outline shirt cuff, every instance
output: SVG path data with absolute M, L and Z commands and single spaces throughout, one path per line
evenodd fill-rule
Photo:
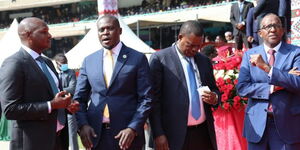
M 271 78 L 273 70 L 273 68 L 272 66 L 268 74 L 268 77 Z
M 50 114 L 52 109 L 51 108 L 51 102 L 49 101 L 47 102 L 48 106 L 48 113 Z

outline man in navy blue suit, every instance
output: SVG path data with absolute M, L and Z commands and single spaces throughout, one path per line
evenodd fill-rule
M 76 115 L 78 123 L 79 133 L 83 144 L 87 149 L 98 150 L 109 150 L 128 149 L 141 150 L 145 142 L 144 135 L 144 124 L 150 112 L 152 102 L 149 66 L 147 59 L 143 54 L 132 49 L 123 44 L 120 40 L 120 36 L 122 32 L 118 19 L 113 16 L 104 16 L 99 19 L 97 23 L 99 40 L 103 48 L 85 58 L 80 71 L 75 92 L 74 99 L 78 100 L 80 104 L 80 110 Z
M 251 47 L 255 47 L 259 45 L 258 31 L 258 27 L 257 25 L 258 23 L 256 19 L 254 19 L 253 13 L 255 8 L 253 7 L 251 8 L 250 8 L 247 16 L 246 33 L 247 39 L 250 44 L 251 44 Z
M 282 39 L 284 32 L 280 18 L 274 14 L 267 14 L 261 21 L 259 33 L 260 37 L 264 40 L 263 44 L 244 53 L 238 80 L 237 88 L 239 95 L 250 98 L 246 109 L 243 134 L 246 138 L 248 142 L 248 150 L 300 150 L 300 132 L 299 128 L 300 120 L 300 103 L 299 99 L 300 95 L 300 77 L 289 72 L 295 68 L 300 68 L 300 49 L 299 47 L 282 42 Z
M 155 148 L 157 150 L 216 150 L 217 148 L 214 127 L 214 121 L 211 110 L 212 106 L 218 104 L 219 92 L 215 82 L 212 65 L 210 59 L 198 52 L 202 44 L 203 38 L 203 29 L 200 23 L 196 21 L 187 21 L 182 25 L 178 37 L 178 41 L 171 46 L 156 53 L 152 54 L 150 61 L 150 65 L 152 80 L 154 83 L 154 95 L 156 103 L 150 116 L 150 122 L 153 133 Z M 205 87 L 209 87 L 201 92 L 201 87 Z

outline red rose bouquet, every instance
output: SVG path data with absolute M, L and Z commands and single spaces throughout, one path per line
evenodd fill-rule
M 222 94 L 221 99 L 221 103 L 219 107 L 217 108 L 222 108 L 229 111 L 233 108 L 239 110 L 243 108 L 247 103 L 247 99 L 241 97 L 237 95 L 237 92 L 235 86 L 236 85 L 238 81 L 237 81 L 240 64 L 242 59 L 240 56 L 236 55 L 232 55 L 231 57 L 225 57 L 217 59 L 219 60 L 214 66 L 214 72 L 216 80 L 216 83 L 219 89 Z

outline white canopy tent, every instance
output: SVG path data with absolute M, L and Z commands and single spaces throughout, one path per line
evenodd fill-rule
M 16 19 L 14 19 L 14 20 L 10 27 L 2 39 L 1 38 L 0 45 L 1 48 L 0 53 L 0 66 L 5 59 L 13 54 L 19 50 L 21 46 L 21 42 L 19 37 L 18 34 L 18 23 Z

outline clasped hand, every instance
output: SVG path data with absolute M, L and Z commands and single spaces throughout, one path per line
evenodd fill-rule
M 74 100 L 72 100 L 72 97 L 70 93 L 66 94 L 68 93 L 66 91 L 62 91 L 58 93 L 57 93 L 52 101 L 50 102 L 52 110 L 53 109 L 68 109 L 69 112 L 74 113 L 78 111 L 79 109 L 79 102 Z

